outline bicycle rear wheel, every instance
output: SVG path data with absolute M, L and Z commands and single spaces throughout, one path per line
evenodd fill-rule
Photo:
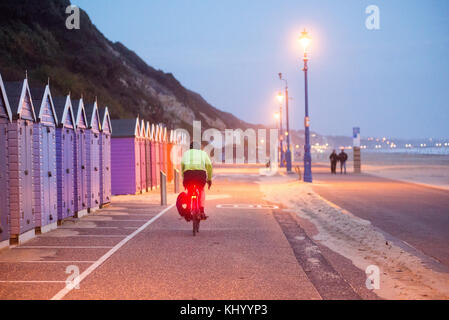
M 200 218 L 200 214 L 199 211 L 195 210 L 192 215 L 193 229 L 193 236 L 195 236 L 199 231 Z

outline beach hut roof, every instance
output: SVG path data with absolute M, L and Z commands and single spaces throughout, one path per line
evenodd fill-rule
M 37 118 L 34 110 L 33 101 L 32 101 L 27 79 L 22 80 L 24 81 L 6 82 L 4 83 L 5 91 L 8 97 L 9 105 L 11 109 L 12 117 L 16 116 L 21 114 L 22 110 L 23 102 L 27 93 L 29 97 L 31 105 L 33 120 Z
M 146 137 L 150 139 L 151 139 L 151 125 L 149 121 L 147 121 L 146 124 Z
M 31 95 L 33 98 L 33 104 L 35 108 L 35 112 L 37 116 L 37 119 L 40 120 L 42 116 L 43 111 L 43 107 L 46 100 L 48 98 L 50 102 L 50 105 L 55 122 L 56 125 L 58 125 L 58 121 L 53 101 L 50 90 L 49 85 L 44 86 L 46 87 L 36 87 L 30 88 Z
M 10 121 L 12 121 L 12 114 L 5 88 L 1 74 L 0 75 L 0 99 L 2 99 L 4 107 L 5 107 L 7 115 Z
M 73 127 L 76 128 L 76 123 L 75 123 L 73 111 L 70 96 L 68 95 L 65 97 L 55 97 L 53 100 L 55 111 L 56 113 L 59 126 L 63 126 L 66 122 L 67 116 L 69 116 L 71 120 Z
M 107 106 L 103 108 L 99 108 L 99 114 L 101 122 L 101 127 L 104 128 L 106 127 L 106 121 L 107 121 L 109 126 L 109 130 L 112 134 L 112 128 L 111 121 L 108 108 Z
M 89 129 L 90 128 L 92 128 L 93 120 L 94 122 L 95 116 L 96 116 L 98 120 L 98 130 L 101 130 L 100 116 L 99 116 L 97 103 L 96 101 L 93 103 L 89 104 L 85 104 L 85 110 L 88 122 Z
M 140 130 L 139 119 L 137 118 L 135 119 L 123 119 L 111 120 L 111 126 L 115 129 L 112 133 L 113 138 L 114 137 L 135 137 L 140 135 L 139 130 Z
M 80 123 L 81 119 L 82 116 L 84 120 L 84 123 L 88 124 L 86 113 L 84 106 L 84 103 L 82 98 L 80 99 L 72 99 L 71 101 L 74 117 L 75 115 L 75 120 L 77 127 Z

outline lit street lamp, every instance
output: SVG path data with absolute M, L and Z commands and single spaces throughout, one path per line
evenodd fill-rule
M 277 96 L 280 106 L 279 119 L 280 119 L 279 123 L 280 141 L 280 167 L 283 167 L 284 165 L 284 161 L 285 157 L 283 147 L 283 136 L 282 117 L 282 103 L 284 98 L 281 92 L 279 92 Z
M 287 173 L 291 173 L 292 165 L 291 160 L 292 160 L 290 147 L 289 126 L 289 101 L 288 88 L 288 84 L 287 80 L 282 78 L 282 73 L 279 73 L 279 78 L 285 82 L 285 95 L 286 115 L 286 134 L 287 148 L 285 156 Z
M 308 61 L 307 48 L 311 41 L 311 39 L 308 34 L 306 30 L 304 29 L 299 40 L 304 49 L 304 55 L 303 59 L 304 63 L 304 67 L 303 69 L 305 78 L 305 117 L 304 121 L 305 133 L 304 159 L 304 182 L 312 183 L 312 165 L 310 139 L 310 123 L 308 105 L 308 80 L 307 76 L 308 68 Z

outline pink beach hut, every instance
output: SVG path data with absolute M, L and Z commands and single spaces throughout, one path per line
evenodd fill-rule
M 159 187 L 158 180 L 157 170 L 156 151 L 156 126 L 153 124 L 151 124 L 150 135 L 150 143 L 151 163 L 151 170 L 152 182 L 151 180 L 152 185 L 152 189 L 155 189 Z
M 152 173 L 151 152 L 151 127 L 150 122 L 146 121 L 145 132 L 145 150 L 146 170 L 146 183 L 147 191 L 153 190 L 152 189 Z
M 147 187 L 146 180 L 147 182 L 146 173 L 146 125 L 144 120 L 142 118 L 141 122 L 140 129 L 139 143 L 140 147 L 140 169 L 141 175 L 140 179 L 141 183 L 141 193 L 143 193 L 147 191 Z

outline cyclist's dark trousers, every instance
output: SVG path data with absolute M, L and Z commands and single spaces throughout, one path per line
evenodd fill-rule
M 205 195 L 204 188 L 207 179 L 207 175 L 206 171 L 200 170 L 188 170 L 184 172 L 183 187 L 188 190 L 188 186 L 195 185 L 199 188 L 200 194 L 200 206 L 201 212 L 204 212 Z

